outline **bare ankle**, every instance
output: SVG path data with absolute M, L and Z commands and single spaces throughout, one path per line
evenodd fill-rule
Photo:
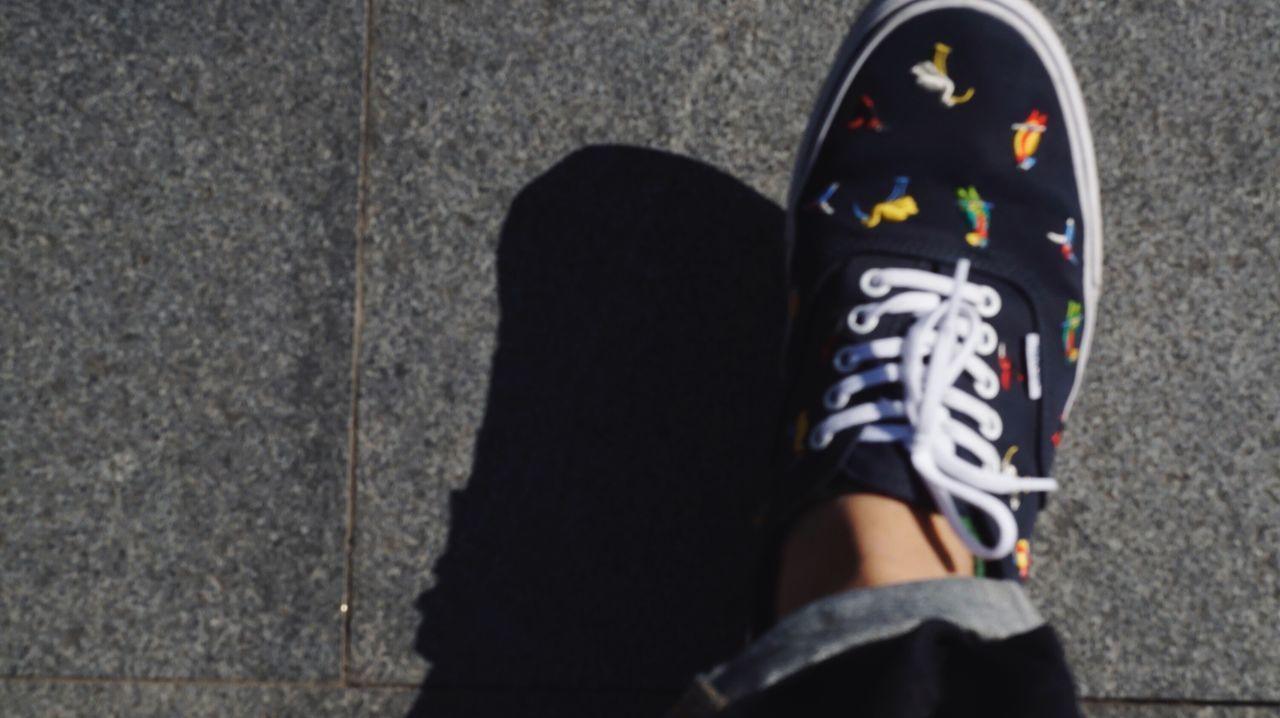
M 825 596 L 849 589 L 952 577 L 973 575 L 973 557 L 943 517 L 914 508 L 899 500 L 872 494 L 849 494 L 814 508 L 798 522 L 783 546 L 776 597 L 777 615 L 783 615 Z

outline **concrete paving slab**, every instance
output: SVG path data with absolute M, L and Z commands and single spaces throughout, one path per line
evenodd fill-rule
M 1072 51 L 1095 117 L 1109 226 L 1108 293 L 1089 388 L 1074 420 L 1059 471 L 1068 484 L 1043 526 L 1034 589 L 1064 635 L 1086 695 L 1277 699 L 1276 579 L 1278 446 L 1274 322 L 1276 318 L 1276 119 L 1277 84 L 1249 69 L 1276 53 L 1277 16 L 1263 4 L 1225 5 L 1067 3 L 1046 3 Z M 406 640 L 419 618 L 409 598 L 436 581 L 427 574 L 447 546 L 451 490 L 463 488 L 473 470 L 499 320 L 499 226 L 516 191 L 572 149 L 591 142 L 629 142 L 683 152 L 725 169 L 780 200 L 795 143 L 830 55 L 859 3 L 835 7 L 804 3 L 657 4 L 547 3 L 534 7 L 492 2 L 439 5 L 379 2 L 375 33 L 373 190 L 362 421 L 355 668 L 368 678 L 415 680 L 423 669 Z M 581 681 L 604 674 L 566 665 L 546 669 L 545 680 Z M 552 564 L 559 555 L 528 557 Z
M 376 11 L 371 209 L 366 327 L 362 371 L 360 502 L 352 665 L 357 675 L 373 680 L 418 680 L 424 663 L 409 650 L 419 616 L 412 599 L 432 584 L 429 571 L 444 549 L 450 521 L 449 492 L 467 485 L 484 408 L 498 321 L 498 235 L 507 208 L 520 188 L 586 142 L 633 143 L 691 154 L 779 197 L 784 190 L 787 167 L 822 65 L 838 39 L 838 9 L 823 6 L 799 24 L 779 4 L 587 3 L 519 5 L 497 2 L 442 4 L 385 2 Z M 776 259 L 759 265 L 758 244 L 726 270 L 757 279 L 760 269 L 777 272 Z M 610 674 L 645 683 L 645 676 L 596 663 L 579 674 L 562 664 L 558 680 Z M 791 86 L 788 75 L 803 67 L 811 81 Z M 537 566 L 564 560 L 561 556 L 531 555 Z M 653 301 L 654 288 L 673 286 L 657 280 L 639 301 Z M 641 340 L 653 327 L 635 327 Z
M 0 704 L 4 705 L 4 714 L 13 718 L 69 718 L 87 715 L 110 717 L 147 718 L 177 717 L 188 718 L 223 718 L 227 716 L 270 716 L 274 718 L 310 718 L 314 716 L 363 718 L 369 716 L 404 716 L 413 702 L 414 691 L 406 689 L 321 687 L 143 683 L 82 683 L 4 682 L 0 685 Z
M 1159 703 L 1101 702 L 1086 702 L 1083 707 L 1086 718 L 1274 718 L 1280 715 L 1280 706 L 1218 705 L 1202 705 Z
M 3 330 L 0 365 L 0 674 L 47 676 L 323 678 L 338 675 L 351 317 L 362 15 L 357 5 L 290 1 L 265 4 L 110 4 L 9 2 L 0 13 L 0 276 Z
M 1280 508 L 1280 336 L 1274 329 L 1280 319 L 1280 182 L 1280 121 L 1268 109 L 1280 102 L 1280 83 L 1251 75 L 1255 52 L 1277 50 L 1280 15 L 1263 3 L 1212 7 L 1177 4 L 1063 5 L 1056 14 L 1078 61 L 1097 136 L 1107 225 L 1106 276 L 1096 353 L 1089 363 L 1089 384 L 1071 421 L 1057 473 L 1065 487 L 1047 514 L 1036 552 L 1044 557 L 1030 588 L 1063 636 L 1084 695 L 1134 698 L 1280 701 Z

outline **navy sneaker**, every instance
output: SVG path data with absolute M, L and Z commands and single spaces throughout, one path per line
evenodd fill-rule
M 788 465 L 774 510 L 791 518 L 811 504 L 848 492 L 879 493 L 942 512 L 977 558 L 979 575 L 1018 579 L 1028 575 L 1032 524 L 1057 482 L 1047 477 L 1087 360 L 1100 288 L 1102 228 L 1095 160 L 1083 100 L 1065 51 L 1045 18 L 1024 0 L 879 0 L 857 19 L 817 103 L 799 155 L 787 209 L 792 315 L 788 353 Z

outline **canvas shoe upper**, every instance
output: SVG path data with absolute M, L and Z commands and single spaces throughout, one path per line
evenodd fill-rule
M 788 210 L 792 315 L 788 355 L 788 467 L 775 502 L 785 512 L 842 492 L 873 491 L 937 509 L 946 514 L 990 576 L 1026 577 L 1033 521 L 1055 481 L 1049 478 L 1056 448 L 1087 359 L 1100 280 L 1101 232 L 1096 173 L 1083 101 L 1066 56 L 1046 20 L 1023 0 L 882 0 L 864 12 L 845 43 L 812 117 L 797 163 Z

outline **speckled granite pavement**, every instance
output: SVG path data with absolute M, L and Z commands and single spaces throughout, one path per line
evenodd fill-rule
M 698 522 L 720 508 L 713 492 L 678 486 L 691 471 L 717 487 L 754 476 L 767 401 L 727 400 L 699 420 L 693 397 L 735 394 L 770 335 L 739 316 L 775 288 L 775 215 L 810 101 L 859 2 L 352 1 L 189 4 L 13 0 L 0 13 L 0 715 L 392 715 L 407 712 L 433 660 L 425 715 L 652 715 L 678 687 L 678 676 L 732 644 L 742 610 L 727 591 L 748 561 L 699 562 L 731 545 L 740 516 Z M 1091 716 L 1280 716 L 1280 130 L 1280 8 L 1269 2 L 1042 2 L 1073 55 L 1090 107 L 1099 154 L 1108 238 L 1100 335 L 1057 473 L 1065 485 L 1043 521 L 1031 591 L 1063 636 Z M 732 255 L 714 227 L 616 226 L 615 245 L 531 245 L 543 219 L 509 210 L 518 193 L 582 146 L 606 143 L 656 148 L 714 166 L 723 176 L 666 155 L 644 172 L 683 172 L 683 195 L 627 175 L 627 151 L 576 155 L 598 175 L 525 193 L 525 204 L 570 208 L 608 196 L 639 210 L 695 197 L 704 185 L 743 223 Z M 708 237 L 704 250 L 643 242 L 648 232 Z M 578 402 L 571 387 L 585 375 L 605 399 Z M 684 355 L 645 336 L 691 342 Z M 668 507 L 650 484 L 681 498 Z

